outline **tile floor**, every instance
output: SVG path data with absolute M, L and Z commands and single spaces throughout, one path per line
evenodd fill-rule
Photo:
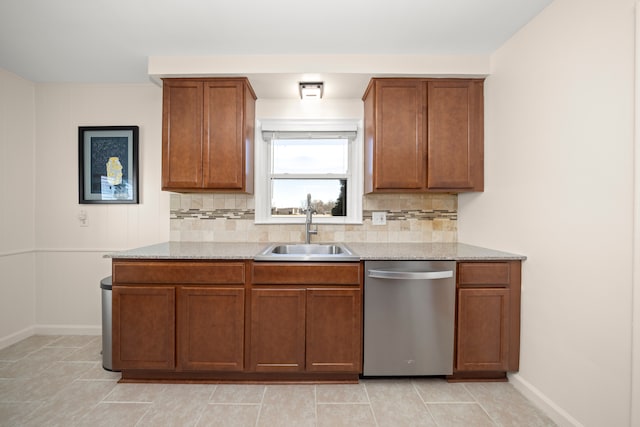
M 101 364 L 101 338 L 94 336 L 33 336 L 0 351 L 0 426 L 119 426 L 347 426 L 551 426 L 555 425 L 546 415 L 536 408 L 508 383 L 462 383 L 450 384 L 441 379 L 366 379 L 354 385 L 235 385 L 161 384 L 118 384 L 119 374 L 103 370 Z

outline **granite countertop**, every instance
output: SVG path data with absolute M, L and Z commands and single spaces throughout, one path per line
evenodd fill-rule
M 363 260 L 454 260 L 458 261 L 471 260 L 525 260 L 526 256 L 460 243 L 344 243 Z M 269 244 L 265 243 L 166 242 L 153 245 L 104 255 L 108 258 L 127 259 L 251 259 Z
M 458 261 L 463 260 L 525 260 L 526 256 L 460 243 L 349 243 L 348 246 L 364 260 L 454 260 Z
M 267 245 L 264 243 L 224 243 L 202 242 L 174 242 L 172 241 L 109 254 L 104 256 L 108 258 L 129 259 L 252 259 L 261 250 Z

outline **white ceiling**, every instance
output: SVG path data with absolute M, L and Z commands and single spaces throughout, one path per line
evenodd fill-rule
M 147 60 L 154 56 L 277 55 L 487 55 L 494 51 L 553 0 L 325 0 L 321 1 L 283 0 L 0 0 L 0 67 L 35 82 L 116 83 L 148 82 Z M 251 81 L 259 97 L 291 97 L 291 91 L 280 94 L 289 79 L 296 82 L 300 75 L 279 73 L 267 76 L 253 75 Z M 342 89 L 326 87 L 328 97 L 338 97 L 365 76 L 319 75 Z

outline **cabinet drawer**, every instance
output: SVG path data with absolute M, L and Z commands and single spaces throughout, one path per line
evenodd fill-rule
M 510 267 L 509 263 L 501 262 L 478 262 L 466 263 L 467 262 L 458 264 L 458 284 L 461 286 L 509 286 L 510 282 Z
M 271 284 L 304 285 L 308 284 L 319 285 L 359 285 L 361 281 L 361 272 L 360 263 L 273 263 L 271 262 L 267 263 L 253 263 L 252 284 Z
M 128 283 L 185 284 L 235 284 L 242 285 L 245 281 L 245 265 L 241 262 L 179 262 L 123 261 L 113 260 L 113 282 L 120 285 Z

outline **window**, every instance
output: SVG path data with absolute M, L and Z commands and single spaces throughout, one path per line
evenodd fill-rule
M 346 195 L 345 191 L 349 183 L 348 150 L 349 140 L 345 138 L 325 139 L 280 139 L 276 136 L 270 142 L 271 168 L 269 179 L 271 188 L 271 215 L 276 217 L 302 215 L 307 203 L 307 194 L 311 195 L 312 204 L 316 217 L 335 216 L 346 216 L 344 199 Z
M 312 206 L 315 210 L 314 222 L 323 223 L 361 223 L 362 178 L 358 179 L 361 174 L 362 152 L 357 123 L 317 121 L 311 122 L 282 121 L 262 123 L 261 130 L 257 139 L 256 162 L 256 223 L 293 223 L 304 222 L 307 194 L 311 195 Z

